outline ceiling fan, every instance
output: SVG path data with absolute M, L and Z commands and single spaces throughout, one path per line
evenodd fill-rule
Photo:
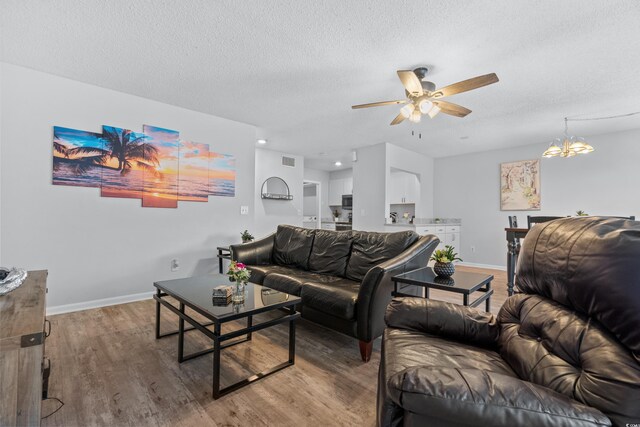
M 441 100 L 443 98 L 489 85 L 500 81 L 495 73 L 488 74 L 476 77 L 446 86 L 436 90 L 434 83 L 425 80 L 428 69 L 423 66 L 412 71 L 408 70 L 398 70 L 397 73 L 404 87 L 407 99 L 403 100 L 377 102 L 352 106 L 352 109 L 357 109 L 388 105 L 406 104 L 390 124 L 397 125 L 406 119 L 415 123 L 420 122 L 421 116 L 425 114 L 432 118 L 441 112 L 450 115 L 463 118 L 472 111 L 456 104 Z

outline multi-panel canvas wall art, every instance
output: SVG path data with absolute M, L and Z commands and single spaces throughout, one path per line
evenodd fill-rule
M 102 138 L 104 142 L 106 160 L 102 166 L 101 197 L 108 197 L 141 199 L 143 188 L 143 171 L 148 168 L 153 168 L 157 161 L 157 148 L 146 142 L 146 135 L 125 129 L 108 126 L 103 126 Z
M 60 127 L 54 127 L 53 142 L 53 185 L 61 185 L 91 187 L 101 187 L 101 167 L 105 160 L 103 145 L 102 134 Z
M 529 160 L 505 163 L 500 164 L 501 184 L 501 210 L 540 210 L 540 163 L 538 159 L 535 160 Z
M 179 184 L 178 199 L 182 201 L 188 201 L 207 202 L 209 193 L 208 183 L 209 165 L 209 145 L 186 141 L 182 141 L 180 149 L 179 168 Z
M 190 201 L 207 202 L 210 195 L 234 197 L 236 172 L 234 156 L 211 151 L 208 144 L 179 140 L 179 131 L 144 125 L 142 133 L 111 126 L 103 126 L 102 134 L 54 126 L 53 145 L 53 184 L 101 188 L 102 197 L 141 198 L 143 207 L 177 208 L 178 201 Z
M 156 148 L 156 153 L 150 153 L 145 157 L 146 163 L 154 165 L 155 167 L 143 170 L 144 181 L 143 185 L 142 207 L 154 207 L 177 208 L 178 198 L 179 151 L 180 147 L 179 132 L 172 130 L 146 125 L 143 125 L 143 133 L 148 136 L 147 143 Z
M 209 183 L 210 195 L 235 197 L 235 188 L 236 172 L 235 157 L 231 155 L 221 154 L 213 152 L 210 152 L 209 157 Z

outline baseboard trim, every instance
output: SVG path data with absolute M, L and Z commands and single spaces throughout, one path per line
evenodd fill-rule
M 497 270 L 506 271 L 506 267 L 505 266 L 497 265 L 493 265 L 477 263 L 463 262 L 459 262 L 458 265 L 465 266 L 482 268 L 493 269 Z
M 141 293 L 100 299 L 77 303 L 47 307 L 46 313 L 48 316 L 79 311 L 96 308 L 144 300 L 152 298 L 154 291 Z

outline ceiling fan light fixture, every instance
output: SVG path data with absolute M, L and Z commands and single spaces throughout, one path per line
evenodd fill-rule
M 413 103 L 411 103 L 406 105 L 400 109 L 400 112 L 405 119 L 406 119 L 410 118 L 412 114 L 415 109 L 415 107 Z
M 420 100 L 419 106 L 420 112 L 423 114 L 428 114 L 432 109 L 434 106 L 432 102 L 428 100 L 422 100 L 421 102 Z
M 440 106 L 434 105 L 433 106 L 429 112 L 427 113 L 430 118 L 433 119 L 441 110 Z
M 419 109 L 414 109 L 409 119 L 412 123 L 419 123 L 421 120 L 421 113 Z

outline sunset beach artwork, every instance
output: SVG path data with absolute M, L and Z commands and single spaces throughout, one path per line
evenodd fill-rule
M 52 184 L 100 188 L 102 197 L 141 199 L 142 207 L 176 208 L 179 201 L 207 202 L 210 195 L 228 197 L 235 197 L 236 161 L 234 155 L 215 153 L 208 144 L 180 140 L 178 131 L 144 124 L 142 133 L 122 128 L 104 125 L 101 134 L 57 126 L 53 127 L 53 169 Z
M 143 182 L 142 205 L 144 207 L 177 208 L 178 196 L 179 149 L 180 147 L 179 132 L 177 131 L 147 125 L 143 125 L 143 132 L 147 137 L 146 142 L 150 144 L 157 149 L 156 159 L 158 164 L 154 171 L 143 170 Z
M 235 197 L 235 192 L 236 171 L 235 156 L 213 152 L 209 152 L 209 194 L 218 196 Z
M 143 182 L 143 170 L 155 172 L 158 165 L 158 149 L 146 142 L 147 136 L 141 133 L 137 133 L 130 130 L 109 126 L 103 126 L 102 138 L 104 142 L 104 148 L 108 153 L 107 160 L 102 169 L 101 197 L 131 198 L 142 198 Z
M 187 141 L 181 141 L 180 145 L 179 162 L 178 187 L 178 201 L 184 201 L 207 202 L 209 193 L 209 145 L 205 144 Z
M 100 188 L 101 183 L 101 167 L 106 161 L 106 153 L 103 146 L 102 134 L 60 127 L 53 127 L 53 185 L 60 185 Z

